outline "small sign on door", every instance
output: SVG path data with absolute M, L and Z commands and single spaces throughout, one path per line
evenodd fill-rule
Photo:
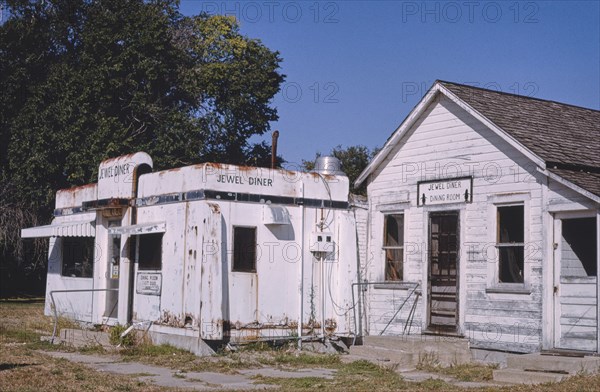
M 144 295 L 152 295 L 159 296 L 161 295 L 162 281 L 162 273 L 138 273 L 136 281 L 136 293 Z

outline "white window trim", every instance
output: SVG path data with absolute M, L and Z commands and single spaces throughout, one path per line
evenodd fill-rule
M 382 268 L 381 273 L 382 278 L 381 281 L 388 282 L 406 282 L 406 256 L 405 252 L 406 234 L 406 214 L 404 210 L 386 210 L 381 212 L 382 221 L 380 233 L 381 233 L 381 237 L 379 242 L 381 249 L 381 258 L 382 262 L 380 264 Z M 384 243 L 385 243 L 386 225 L 385 227 L 386 217 L 390 215 L 403 215 L 403 239 L 402 246 L 385 246 Z M 399 280 L 386 280 L 386 256 L 385 251 L 390 249 L 402 250 L 402 271 L 403 279 Z
M 527 191 L 526 193 L 499 194 L 488 196 L 488 243 L 481 247 L 482 256 L 487 262 L 487 283 L 486 292 L 491 293 L 501 293 L 530 294 L 530 280 L 531 272 L 530 263 L 527 262 L 527 245 L 530 241 L 530 195 Z M 499 282 L 499 250 L 497 244 L 497 211 L 498 207 L 516 206 L 521 204 L 524 209 L 524 245 L 525 249 L 524 256 L 525 258 L 523 268 L 523 283 L 509 283 Z

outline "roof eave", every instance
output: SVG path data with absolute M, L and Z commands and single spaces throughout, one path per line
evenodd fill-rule
M 439 92 L 443 94 L 490 129 L 499 136 L 545 171 L 546 167 L 545 161 L 540 157 L 522 144 L 486 117 L 449 90 L 440 81 L 436 81 L 430 89 L 388 140 L 384 146 L 355 181 L 355 186 L 359 187 L 387 156 L 389 152 L 393 147 L 404 135 L 425 110 L 437 94 Z
M 593 193 L 583 188 L 560 176 L 547 170 L 543 170 L 538 168 L 538 171 L 545 175 L 549 178 L 567 187 L 584 196 L 597 203 L 600 203 L 600 196 L 596 195 Z

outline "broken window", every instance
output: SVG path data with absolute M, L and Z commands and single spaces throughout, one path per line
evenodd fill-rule
M 234 244 L 233 261 L 233 272 L 256 272 L 256 252 L 257 248 L 256 229 L 255 227 L 234 227 L 233 240 Z
M 593 277 L 597 276 L 597 265 L 596 261 L 597 249 L 597 245 L 596 218 L 578 218 L 574 219 L 562 219 L 562 229 L 561 276 L 570 276 Z
M 385 281 L 398 281 L 403 280 L 403 261 L 404 239 L 404 214 L 389 214 L 384 216 L 384 242 L 383 247 L 385 254 Z
M 62 276 L 71 277 L 91 278 L 93 274 L 94 246 L 95 237 L 61 237 L 62 247 Z
M 162 267 L 162 245 L 163 233 L 148 233 L 150 234 L 139 235 L 138 238 L 139 246 L 138 269 L 141 270 L 160 270 Z
M 524 205 L 512 205 L 510 206 L 501 206 L 497 207 L 497 243 L 499 262 L 499 281 L 503 283 L 524 283 Z

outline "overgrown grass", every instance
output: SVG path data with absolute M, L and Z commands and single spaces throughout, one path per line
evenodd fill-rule
M 443 367 L 438 364 L 428 364 L 420 362 L 417 368 L 423 371 L 434 373 L 444 374 L 455 378 L 458 380 L 463 381 L 476 382 L 489 381 L 493 379 L 493 370 L 497 369 L 497 365 L 489 365 L 472 363 L 466 364 L 461 364 Z
M 332 379 L 316 377 L 280 378 L 255 376 L 254 383 L 277 386 L 282 390 L 299 391 L 318 388 L 327 391 L 341 390 L 379 392 L 394 390 L 426 391 L 431 390 L 467 390 L 440 380 L 431 379 L 417 383 L 404 381 L 393 369 L 363 361 L 343 363 L 338 355 L 305 353 L 298 353 L 292 345 L 274 346 L 262 343 L 248 345 L 234 352 L 223 352 L 213 357 L 198 357 L 186 351 L 166 345 L 153 345 L 143 341 L 139 344 L 119 351 L 124 360 L 139 362 L 176 369 L 178 374 L 185 376 L 186 372 L 200 372 L 204 371 L 234 373 L 243 368 L 258 368 L 266 366 L 289 369 L 312 368 L 326 368 L 335 370 Z M 78 349 L 53 346 L 39 341 L 40 335 L 49 335 L 52 331 L 52 318 L 43 316 L 43 303 L 0 301 L 0 391 L 31 391 L 48 390 L 73 391 L 92 390 L 101 392 L 108 391 L 172 391 L 173 389 L 154 386 L 137 381 L 133 376 L 123 376 L 98 372 L 78 364 L 44 355 L 43 350 L 77 351 L 97 355 L 107 354 L 99 345 Z M 600 383 L 600 375 L 580 375 L 556 384 L 526 386 L 488 387 L 486 391 L 540 391 L 553 392 L 598 391 Z M 422 357 L 421 370 L 443 374 L 465 381 L 485 381 L 491 379 L 493 367 L 474 364 L 440 367 L 433 357 Z M 71 323 L 65 320 L 64 325 Z

